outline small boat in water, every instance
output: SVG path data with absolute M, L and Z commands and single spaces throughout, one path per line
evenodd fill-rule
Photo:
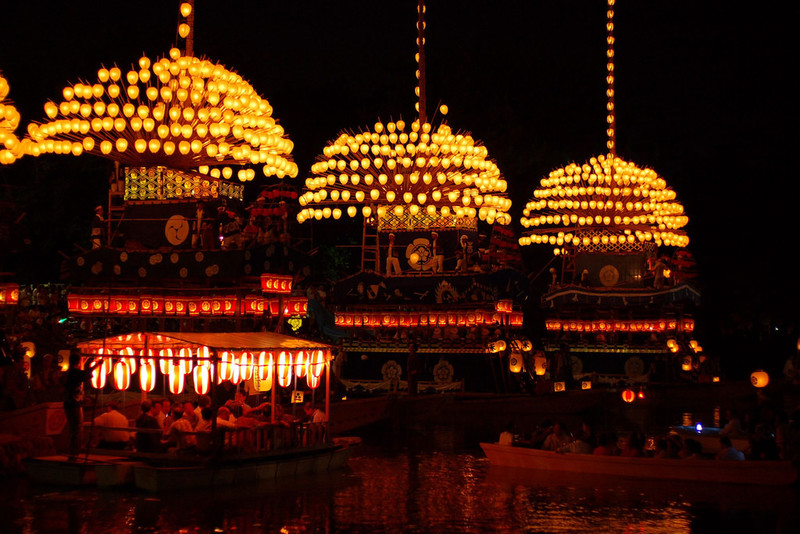
M 797 480 L 797 470 L 791 461 L 721 461 L 705 459 L 665 459 L 591 455 L 587 454 L 564 453 L 490 443 L 480 443 L 481 447 L 492 465 L 552 472 L 581 473 L 625 477 L 706 482 L 763 485 L 790 485 Z

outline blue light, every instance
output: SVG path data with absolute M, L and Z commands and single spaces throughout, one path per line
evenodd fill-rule
M 697 433 L 701 433 L 703 429 L 703 428 L 702 424 L 698 422 L 696 425 L 696 431 Z

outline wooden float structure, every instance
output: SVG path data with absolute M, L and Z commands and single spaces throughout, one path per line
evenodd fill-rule
M 481 447 L 492 465 L 537 471 L 587 474 L 634 478 L 756 485 L 790 485 L 797 480 L 797 472 L 791 461 L 720 461 L 704 459 L 667 459 L 643 458 L 566 453 L 488 443 L 480 443 Z

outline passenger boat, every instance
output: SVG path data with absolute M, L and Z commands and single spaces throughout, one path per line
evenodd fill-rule
M 730 461 L 641 458 L 564 453 L 489 443 L 480 443 L 491 465 L 551 472 L 578 473 L 638 478 L 760 485 L 790 485 L 797 480 L 797 472 L 795 467 L 790 461 Z
M 209 432 L 182 432 L 181 437 L 191 433 L 198 444 L 190 449 L 171 453 L 130 451 L 111 451 L 93 448 L 75 458 L 55 455 L 30 459 L 25 464 L 32 481 L 48 484 L 114 486 L 135 484 L 140 489 L 151 491 L 176 490 L 259 481 L 304 474 L 325 472 L 343 467 L 354 445 L 360 442 L 359 438 L 332 438 L 328 422 L 289 423 L 276 420 L 274 410 L 270 419 L 241 427 L 221 428 L 214 423 Z M 115 383 L 115 388 L 123 390 L 130 384 L 130 368 L 124 362 L 138 355 L 142 399 L 152 387 L 152 377 L 144 376 L 145 371 L 157 369 L 155 362 L 166 358 L 172 371 L 166 378 L 190 376 L 198 394 L 209 392 L 216 384 L 208 382 L 209 375 L 224 380 L 231 380 L 224 372 L 226 367 L 260 366 L 258 370 L 247 370 L 254 378 L 263 375 L 254 390 L 270 394 L 272 407 L 277 405 L 277 388 L 291 389 L 293 399 L 299 391 L 296 379 L 302 365 L 312 390 L 323 384 L 325 413 L 330 414 L 330 346 L 279 334 L 262 332 L 202 333 L 171 332 L 130 334 L 81 343 L 78 347 L 86 359 L 99 358 L 109 361 L 124 372 L 122 387 Z M 90 443 L 92 430 L 120 430 L 126 432 L 162 433 L 160 429 L 110 428 L 87 423 Z M 204 370 L 207 380 L 201 383 L 201 373 L 191 373 L 192 368 Z M 103 372 L 104 365 L 98 365 L 93 372 L 93 379 Z M 170 392 L 177 395 L 182 391 L 174 388 L 171 379 Z

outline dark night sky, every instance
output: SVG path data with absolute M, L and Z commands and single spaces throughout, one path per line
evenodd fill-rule
M 798 278 L 790 258 L 796 245 L 796 178 L 789 162 L 797 110 L 795 23 L 799 7 L 777 2 L 736 4 L 729 1 L 619 0 L 616 7 L 616 33 L 618 155 L 659 172 L 676 191 L 689 216 L 690 249 L 700 262 L 705 305 L 722 314 L 747 318 L 768 317 L 781 327 L 797 325 Z M 605 149 L 605 0 L 490 1 L 429 0 L 427 21 L 428 101 L 431 110 L 441 101 L 449 106 L 448 124 L 483 141 L 509 181 L 515 221 L 541 176 L 572 161 L 582 162 Z M 415 6 L 414 0 L 246 1 L 197 0 L 195 51 L 241 73 L 271 105 L 295 145 L 295 157 L 304 178 L 316 154 L 342 129 L 370 126 L 376 121 L 413 117 Z M 174 43 L 178 1 L 154 0 L 123 2 L 77 1 L 69 2 L 4 2 L 0 24 L 0 65 L 25 123 L 43 118 L 42 103 L 58 98 L 66 81 L 93 80 L 100 65 L 118 64 L 124 71 L 145 52 L 150 58 L 164 55 Z M 45 189 L 56 181 L 79 190 L 83 203 L 99 203 L 106 193 L 84 174 L 92 165 L 55 158 L 52 162 L 24 163 L 1 171 L 8 179 Z M 46 216 L 34 205 L 27 207 L 33 219 Z M 532 254 L 532 271 L 541 268 L 540 256 Z M 63 217 L 85 217 L 62 206 Z

